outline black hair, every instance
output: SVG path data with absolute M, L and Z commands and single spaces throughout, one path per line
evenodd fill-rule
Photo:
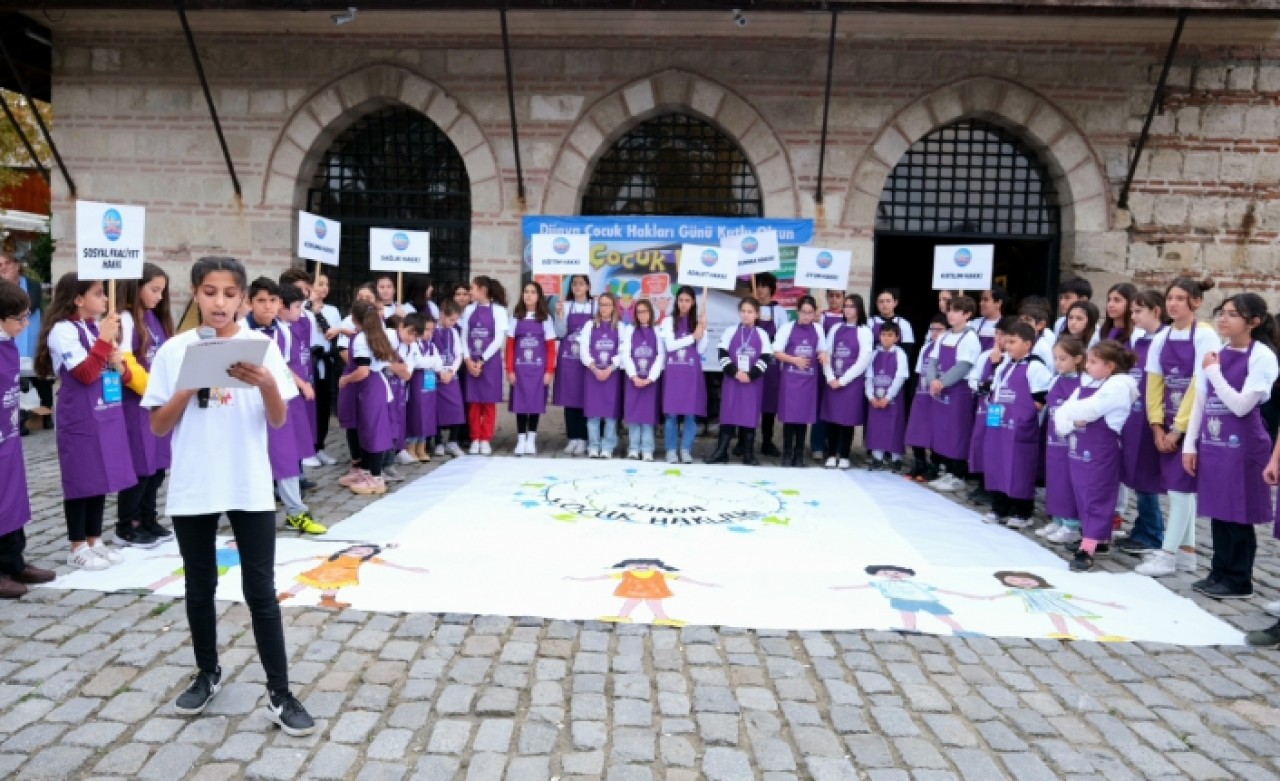
M 28 313 L 30 309 L 30 299 L 26 293 L 19 285 L 0 279 L 0 319 L 6 319 L 18 317 Z
M 988 292 L 994 302 L 1000 305 L 1001 315 L 1006 314 L 1005 307 L 1012 300 L 1010 295 L 1006 289 L 1000 285 L 993 285 Z
M 1007 336 L 1015 337 L 1027 342 L 1034 344 L 1036 340 L 1036 336 L 1035 329 L 1030 325 L 1024 322 L 1015 320 L 1007 329 L 1002 329 Z
M 797 311 L 806 304 L 810 305 L 816 312 L 817 308 L 817 304 L 813 296 L 809 295 L 802 296 L 797 302 L 796 307 Z
M 959 311 L 967 314 L 971 318 L 976 314 L 978 310 L 976 302 L 969 295 L 962 295 L 953 298 L 949 306 L 950 311 Z
M 937 324 L 948 326 L 948 321 L 945 314 L 938 312 L 931 317 L 929 325 L 931 326 Z
M 1045 588 L 1050 589 L 1055 588 L 1040 576 L 1031 573 L 1019 571 L 998 571 L 994 573 L 993 577 L 1003 584 L 1008 585 L 1005 580 L 1010 577 L 1017 577 L 1032 580 L 1039 584 L 1034 588 Z
M 1125 308 L 1121 319 L 1120 332 L 1116 337 L 1118 341 L 1127 344 L 1134 330 L 1131 308 L 1131 304 L 1138 294 L 1138 288 L 1131 283 L 1124 282 L 1113 285 L 1109 290 L 1107 294 L 1116 293 L 1125 300 Z M 1109 335 L 1116 325 L 1113 319 L 1108 316 L 1106 333 Z
M 361 548 L 371 549 L 373 552 L 360 558 L 362 562 L 367 561 L 381 553 L 383 549 L 381 546 L 373 544 L 357 544 L 342 549 L 332 554 L 327 560 L 331 562 L 336 561 L 342 556 L 347 554 L 354 549 Z
M 385 320 L 384 324 L 387 329 L 396 329 L 404 323 L 405 316 L 395 314 Z
M 206 256 L 198 259 L 193 265 L 191 271 L 191 279 L 193 287 L 199 287 L 210 273 L 221 271 L 229 272 L 242 291 L 248 287 L 247 273 L 243 264 L 237 259 L 227 256 Z
M 1080 277 L 1076 277 L 1063 283 L 1059 290 L 1059 297 L 1068 294 L 1073 294 L 1080 298 L 1087 299 L 1091 299 L 1093 294 L 1092 285 L 1088 280 Z
M 765 287 L 770 289 L 771 293 L 776 293 L 778 285 L 777 279 L 775 275 L 769 272 L 755 274 L 755 287 Z
M 1166 296 L 1157 290 L 1149 289 L 1139 292 L 1134 298 L 1130 305 L 1137 305 L 1152 311 L 1159 310 L 1160 314 L 1160 321 L 1166 325 L 1170 322 L 1166 307 Z
M 1069 321 L 1071 311 L 1078 308 L 1086 314 L 1086 326 L 1084 332 L 1078 336 L 1083 343 L 1087 344 L 1092 341 L 1093 336 L 1096 331 L 1100 316 L 1098 308 L 1091 301 L 1075 301 L 1069 307 L 1066 315 L 1068 322 L 1064 326 L 1064 333 L 1069 333 Z
M 873 576 L 883 572 L 893 571 L 905 574 L 909 576 L 915 576 L 916 572 L 913 569 L 896 565 L 871 565 L 864 569 L 865 573 Z
M 686 285 L 679 288 L 676 294 L 676 300 L 673 306 L 672 315 L 673 320 L 677 322 L 682 320 L 687 331 L 691 333 L 696 329 L 696 325 L 698 321 L 697 315 L 698 301 L 696 291 L 691 287 Z M 680 315 L 678 303 L 680 296 L 688 294 L 693 303 L 687 315 Z
M 426 316 L 419 312 L 414 312 L 404 316 L 400 325 L 409 329 L 415 333 L 420 337 L 425 333 L 427 320 L 430 316 L 429 311 Z
M 1132 369 L 1137 360 L 1136 354 L 1125 345 L 1113 339 L 1103 339 L 1088 350 L 1102 361 L 1112 363 L 1116 368 L 1116 374 L 1126 374 Z
M 278 281 L 281 287 L 292 286 L 296 285 L 300 283 L 310 286 L 313 282 L 313 278 L 304 268 L 296 267 L 291 267 L 281 272 Z
M 648 566 L 657 568 L 669 572 L 679 572 L 678 568 L 672 567 L 665 564 L 662 560 L 656 559 L 628 559 L 612 565 L 611 569 L 624 569 L 633 566 Z
M 1041 323 L 1048 324 L 1050 317 L 1050 309 L 1047 302 L 1041 297 L 1029 297 L 1022 302 L 1018 311 L 1018 315 L 1031 318 L 1036 323 Z
M 301 289 L 294 284 L 287 283 L 278 287 L 280 297 L 282 306 L 286 308 L 291 306 L 295 303 L 306 301 L 306 296 Z
M 891 321 L 886 321 L 880 325 L 880 332 L 883 333 L 887 332 L 895 334 L 900 338 L 901 336 L 901 328 L 895 321 L 889 320 Z
M 888 294 L 897 302 L 901 301 L 900 289 L 895 287 L 887 287 L 880 290 L 880 295 Z
M 858 326 L 866 325 L 867 321 L 867 313 L 864 299 L 860 294 L 854 293 L 846 296 L 846 304 L 850 301 L 854 302 L 858 313 L 856 323 Z
M 86 296 L 94 287 L 103 285 L 99 280 L 80 280 L 76 272 L 67 272 L 59 279 L 54 288 L 52 300 L 45 309 L 33 368 L 37 376 L 44 378 L 55 376 L 49 347 L 48 336 L 53 327 L 59 322 L 76 318 L 79 308 L 75 302 L 76 298 Z
M 1268 347 L 1274 352 L 1280 352 L 1280 333 L 1275 318 L 1268 310 L 1265 300 L 1255 293 L 1246 292 L 1234 295 L 1222 302 L 1214 312 L 1220 312 L 1227 303 L 1232 304 L 1235 309 L 1246 321 L 1259 320 L 1259 324 L 1251 329 L 1252 338 Z
M 250 284 L 248 291 L 248 298 L 251 300 L 259 294 L 264 292 L 273 297 L 281 298 L 281 290 L 279 284 L 275 281 L 267 277 L 259 277 Z
M 1010 315 L 999 319 L 996 324 L 995 329 L 1005 334 L 1010 334 L 1012 326 L 1020 322 L 1017 317 Z

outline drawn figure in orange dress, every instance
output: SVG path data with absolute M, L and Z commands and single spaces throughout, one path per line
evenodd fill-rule
M 618 615 L 600 617 L 601 621 L 615 623 L 632 623 L 631 614 L 643 602 L 654 616 L 653 625 L 683 627 L 687 622 L 670 618 L 663 607 L 662 600 L 674 596 L 667 582 L 679 579 L 683 582 L 706 587 L 719 587 L 718 584 L 701 582 L 678 574 L 679 570 L 657 559 L 628 559 L 615 564 L 611 569 L 620 571 L 598 576 L 578 578 L 570 577 L 565 579 L 577 581 L 620 580 L 613 595 L 624 600 Z
M 342 549 L 329 556 L 306 557 L 279 563 L 284 565 L 313 560 L 321 561 L 319 565 L 294 577 L 296 584 L 287 591 L 279 594 L 278 599 L 283 602 L 296 596 L 307 588 L 313 588 L 322 591 L 319 607 L 338 609 L 348 608 L 351 604 L 335 601 L 339 589 L 359 586 L 359 572 L 362 565 L 369 563 L 409 572 L 424 574 L 429 573 L 427 569 L 398 565 L 377 557 L 384 550 L 381 546 L 370 544 L 361 544 Z M 396 547 L 388 544 L 387 548 Z

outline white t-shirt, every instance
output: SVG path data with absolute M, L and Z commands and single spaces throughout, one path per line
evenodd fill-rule
M 545 341 L 553 341 L 557 339 L 556 328 L 554 318 L 548 317 L 542 324 Z M 514 338 L 519 321 L 514 318 L 510 320 L 505 336 Z M 536 320 L 536 312 L 530 312 L 525 315 L 525 320 Z
M 956 363 L 965 362 L 971 365 L 976 363 L 982 351 L 981 343 L 971 329 L 967 328 L 959 333 L 948 331 L 931 346 L 931 355 L 936 366 L 939 359 L 942 346 L 956 346 Z M 944 372 L 939 371 L 939 378 Z
M 407 302 L 401 305 L 394 303 L 382 305 L 382 313 L 384 321 L 395 315 L 398 306 L 402 306 L 405 314 L 415 313 L 417 311 L 413 305 Z
M 352 336 L 345 333 L 338 335 L 336 342 L 338 350 L 346 350 L 350 347 Z M 341 330 L 350 331 L 355 331 L 354 322 L 350 315 L 347 315 L 335 326 Z
M 904 318 L 896 315 L 892 320 L 899 326 L 901 333 L 900 344 L 915 344 L 914 332 L 911 323 Z M 882 324 L 887 321 L 877 315 L 870 318 L 870 325 Z
M 596 303 L 594 299 L 589 299 L 583 303 L 575 300 L 564 301 L 563 312 L 564 318 L 554 318 L 556 334 L 561 338 L 572 335 L 568 331 L 568 319 L 570 315 L 579 314 L 594 316 L 596 309 Z
M 1047 392 L 1053 383 L 1054 376 L 1051 370 L 1039 361 L 1027 358 L 1022 361 L 1027 365 L 1026 376 L 1030 391 L 1032 394 Z M 1006 359 L 993 373 L 992 388 L 992 398 L 999 398 L 1000 390 L 1013 374 L 1017 366 L 1010 357 Z
M 989 337 L 994 338 L 997 324 L 1001 318 L 990 319 L 990 320 L 980 317 L 970 320 L 969 326 L 980 337 Z
M 1054 426 L 1059 436 L 1066 436 L 1074 430 L 1076 421 L 1092 422 L 1101 418 L 1114 433 L 1121 433 L 1129 416 L 1132 406 L 1138 395 L 1136 383 L 1128 374 L 1117 374 L 1100 383 L 1086 374 L 1081 376 L 1081 384 L 1055 413 Z M 1098 390 L 1087 399 L 1081 399 L 1081 389 L 1094 387 Z
M 69 372 L 73 370 L 88 358 L 88 352 L 81 342 L 80 336 L 82 332 L 91 347 L 97 340 L 83 321 L 61 320 L 52 327 L 47 337 L 48 346 L 55 374 L 64 368 Z
M 1058 335 L 1049 329 L 1045 329 L 1038 338 L 1032 350 L 1032 354 L 1039 357 L 1045 364 L 1051 372 L 1055 371 L 1054 347 L 1057 341 Z
M 275 507 L 268 446 L 268 424 L 261 392 L 255 388 L 210 388 L 208 408 L 200 409 L 193 395 L 172 434 L 172 464 L 168 480 L 167 511 L 172 517 L 220 513 L 230 510 L 273 511 Z M 175 386 L 187 346 L 200 339 L 195 329 L 174 336 L 159 348 L 152 364 L 149 383 L 141 404 L 150 409 L 165 405 L 175 394 Z M 299 393 L 279 348 L 267 336 L 241 327 L 232 338 L 270 341 L 263 364 L 275 376 L 279 392 L 285 403 Z
M 503 306 L 492 302 L 490 306 L 494 323 L 494 338 L 481 355 L 483 360 L 487 361 L 503 351 L 505 344 L 505 336 L 508 332 L 510 325 L 510 317 L 507 309 Z M 480 305 L 475 302 L 467 306 L 458 322 L 461 328 L 461 333 L 464 350 L 467 350 L 469 321 L 472 314 Z M 469 349 L 466 354 L 470 355 Z
M 371 379 L 383 382 L 386 387 L 386 395 L 387 401 L 392 401 L 394 396 L 384 372 L 389 366 L 389 362 L 381 360 L 375 356 L 369 344 L 366 333 L 362 332 L 355 335 L 352 342 L 351 355 L 352 360 L 365 359 L 370 359 L 370 366 Z M 395 350 L 399 343 L 398 336 L 390 330 L 386 331 L 388 340 Z

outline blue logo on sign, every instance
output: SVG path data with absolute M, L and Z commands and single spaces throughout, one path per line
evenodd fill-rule
M 568 252 L 570 248 L 570 243 L 566 237 L 557 237 L 553 242 L 553 250 L 558 254 L 562 255 Z
M 753 254 L 757 251 L 759 247 L 757 239 L 753 236 L 748 236 L 743 239 L 741 246 L 744 253 L 749 254 Z
M 395 249 L 402 252 L 409 247 L 409 237 L 404 233 L 395 233 L 392 238 L 392 244 Z
M 967 267 L 970 263 L 972 259 L 971 252 L 966 248 L 959 248 L 954 255 L 954 261 L 957 266 L 961 268 Z
M 712 249 L 707 249 L 702 253 L 701 260 L 704 265 L 708 267 L 714 267 L 718 261 L 718 253 Z
M 318 219 L 315 224 L 314 228 L 316 237 L 322 240 L 327 236 L 327 225 L 325 221 Z
M 109 209 L 104 213 L 102 221 L 103 233 L 108 240 L 113 242 L 118 240 L 121 236 L 123 231 L 123 222 L 122 217 L 118 211 L 114 209 Z
M 819 268 L 824 269 L 830 267 L 834 260 L 832 254 L 826 251 L 823 251 L 816 254 L 815 261 Z

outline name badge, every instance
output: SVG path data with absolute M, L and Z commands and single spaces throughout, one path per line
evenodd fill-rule
M 422 390 L 425 392 L 434 392 L 437 387 L 437 375 L 435 371 L 428 370 L 424 370 Z
M 102 382 L 103 390 L 102 399 L 105 404 L 118 404 L 122 402 L 122 387 L 121 376 L 118 372 L 112 371 L 105 371 L 102 375 Z
M 1005 405 L 997 403 L 988 404 L 986 422 L 987 428 L 1002 428 Z
M 751 366 L 751 359 L 749 355 L 743 354 L 739 354 L 737 357 L 737 367 L 739 372 L 744 373 L 749 373 Z

